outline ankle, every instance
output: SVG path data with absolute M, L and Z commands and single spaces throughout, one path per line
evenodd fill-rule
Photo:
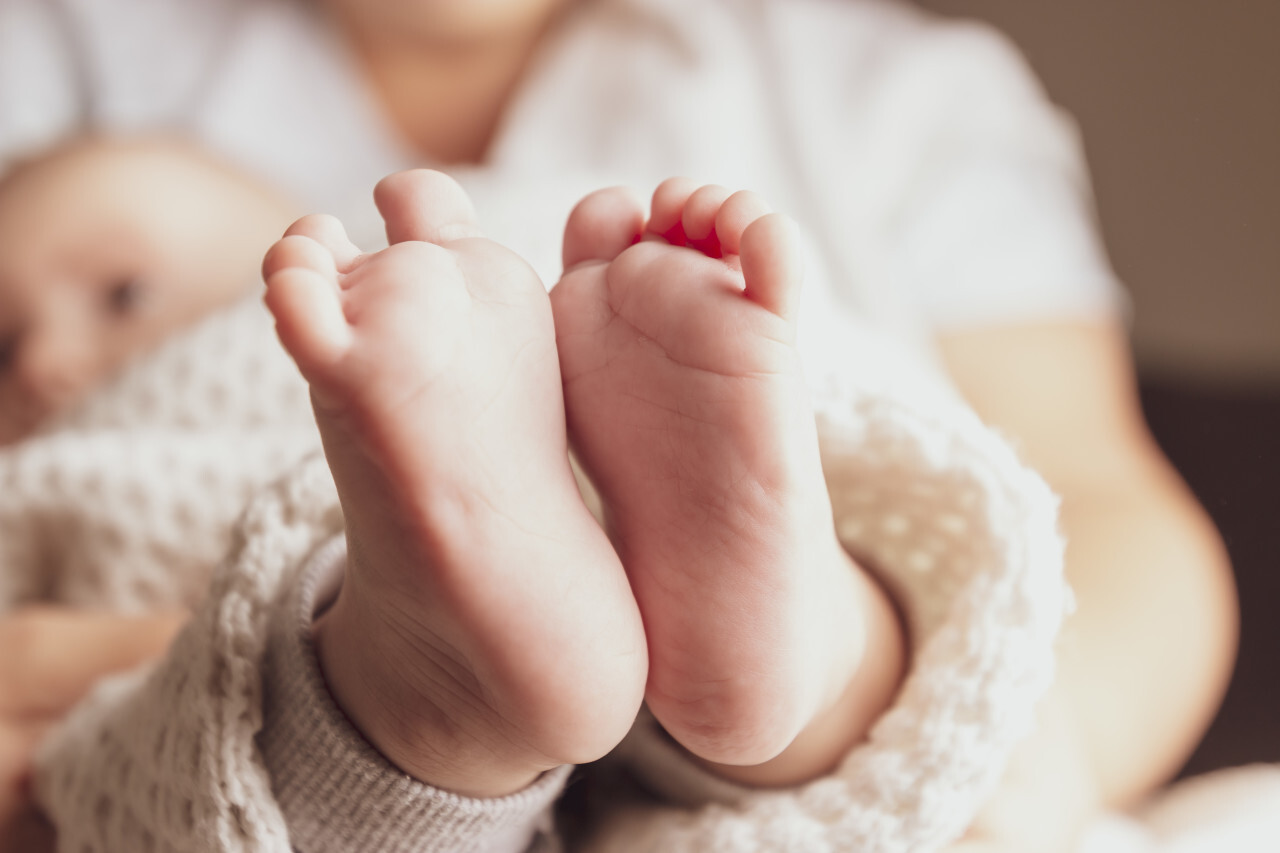
M 405 576 L 420 576 L 419 565 L 409 572 L 393 571 L 391 580 L 361 564 L 359 550 L 352 542 L 345 584 L 331 608 L 317 621 L 313 630 L 322 670 L 337 704 L 371 743 L 402 770 L 426 782 L 459 793 L 493 796 L 518 790 L 542 772 L 560 765 L 592 762 L 611 751 L 629 731 L 641 703 L 647 667 L 638 611 L 631 610 L 605 615 L 605 608 L 577 625 L 583 635 L 567 631 L 543 631 L 540 643 L 529 643 L 527 626 L 466 621 L 466 609 L 447 604 L 451 592 L 419 589 Z M 584 596 L 593 603 L 611 599 L 610 583 L 627 589 L 620 567 L 611 583 L 603 571 L 592 579 L 605 585 L 593 595 L 589 582 Z M 576 546 L 552 557 L 554 564 L 581 557 Z M 607 541 L 587 516 L 597 535 L 593 541 L 616 562 Z M 552 612 L 550 604 L 529 600 L 530 612 Z M 634 639 L 623 629 L 634 622 Z
M 554 762 L 539 763 L 498 736 L 486 738 L 482 715 L 463 726 L 426 691 L 411 683 L 406 673 L 421 669 L 420 662 L 413 667 L 400 666 L 407 658 L 383 628 L 383 622 L 360 618 L 360 608 L 341 595 L 331 608 L 314 622 L 313 635 L 321 671 L 334 701 L 361 735 L 395 766 L 420 781 L 448 791 L 475 797 L 495 797 L 513 793 L 532 783 L 544 771 L 556 766 Z
M 755 787 L 785 787 L 801 784 L 832 772 L 858 743 L 865 739 L 874 723 L 890 705 L 902 679 L 905 663 L 905 639 L 898 615 L 885 591 L 841 550 L 838 557 L 844 572 L 838 583 L 839 593 L 833 592 L 824 600 L 826 620 L 825 640 L 818 640 L 824 665 L 817 671 L 825 689 L 795 736 L 770 759 L 755 763 L 711 761 L 694 755 L 698 762 L 723 779 Z

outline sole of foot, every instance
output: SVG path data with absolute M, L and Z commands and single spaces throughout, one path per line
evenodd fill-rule
M 603 190 L 582 200 L 569 220 L 564 245 L 565 275 L 552 292 L 571 443 L 602 495 L 609 533 L 627 571 L 644 619 L 651 663 L 645 700 L 665 729 L 692 753 L 712 763 L 756 765 L 780 754 L 811 722 L 840 699 L 858 668 L 865 645 L 866 583 L 837 542 L 818 450 L 815 422 L 794 340 L 801 265 L 794 226 L 755 195 L 673 178 L 656 189 L 647 222 L 643 204 L 624 189 Z
M 297 222 L 264 260 L 267 300 L 282 342 L 311 386 L 316 417 L 344 511 L 349 554 L 342 590 L 316 627 L 317 649 L 332 693 L 363 734 L 398 766 L 420 779 L 461 793 L 491 796 L 516 790 L 549 767 L 598 759 L 625 735 L 641 702 L 647 667 L 641 621 L 615 550 L 581 501 L 568 462 L 560 373 L 550 306 L 544 286 L 523 260 L 479 233 L 467 195 L 449 177 L 436 172 L 416 171 L 390 176 L 374 192 L 391 245 L 368 255 L 351 244 L 337 219 L 312 216 Z

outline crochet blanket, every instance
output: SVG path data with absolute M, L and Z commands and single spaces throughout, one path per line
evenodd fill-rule
M 271 319 L 256 293 L 165 343 L 93 395 L 68 416 L 19 444 L 0 448 L 0 612 L 27 601 L 51 601 L 131 612 L 178 605 L 192 607 L 202 598 L 214 567 L 226 552 L 232 526 L 252 494 L 319 446 L 305 384 L 276 340 Z
M 612 815 L 603 848 L 618 851 L 921 851 L 936 848 L 960 836 L 997 782 L 1010 750 L 1032 727 L 1033 708 L 1053 677 L 1052 644 L 1068 604 L 1054 495 L 1003 443 L 925 373 L 908 369 L 914 360 L 867 330 L 833 320 L 830 312 L 808 312 L 801 331 L 839 535 L 848 549 L 876 570 L 903 608 L 914 652 L 911 670 L 895 704 L 832 776 L 794 791 L 752 794 L 731 804 L 708 802 L 695 809 Z M 70 717 L 43 754 L 40 793 L 67 850 L 179 849 L 186 851 L 289 851 L 287 830 L 254 738 L 262 723 L 262 668 L 271 608 L 317 548 L 342 530 L 338 502 L 324 461 L 316 454 L 255 498 L 236 528 L 231 553 L 217 570 L 208 596 L 166 660 L 150 671 L 104 685 Z M 688 781 L 669 769 L 653 731 L 640 724 L 617 753 L 675 802 Z
M 255 739 L 263 720 L 262 666 L 272 606 L 316 548 L 342 530 L 336 494 L 318 448 L 305 387 L 274 339 L 269 318 L 255 298 L 220 314 L 160 349 L 44 434 L 0 454 L 0 605 L 43 598 L 133 611 L 178 603 L 197 608 L 195 618 L 160 665 L 103 683 L 52 738 L 41 758 L 40 797 L 58 826 L 63 850 L 290 851 L 288 835 Z M 1032 709 L 1052 678 L 1052 643 L 1070 599 L 1062 577 L 1062 544 L 1055 527 L 1056 501 L 1042 482 L 952 397 L 871 332 L 809 311 L 803 329 L 807 363 L 841 367 L 810 372 L 838 532 L 846 546 L 877 571 L 904 610 L 913 649 L 911 673 L 893 707 L 829 778 L 786 792 L 749 792 L 716 782 L 677 753 L 643 719 L 615 754 L 671 805 L 622 807 L 608 817 L 593 847 L 603 851 L 929 851 L 960 835 L 1000 776 L 1010 749 L 1032 726 Z M 1108 817 L 1088 832 L 1080 853 L 1197 853 L 1227 849 L 1249 853 L 1274 850 L 1280 834 L 1280 769 L 1263 767 L 1188 783 L 1136 817 Z

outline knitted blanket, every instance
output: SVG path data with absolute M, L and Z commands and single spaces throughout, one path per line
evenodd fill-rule
M 130 612 L 177 605 L 192 607 L 203 597 L 213 568 L 226 553 L 233 524 L 250 496 L 318 446 L 306 386 L 276 340 L 271 319 L 256 294 L 165 343 L 67 415 L 32 438 L 0 450 L 0 612 L 27 601 L 51 601 Z
M 753 794 L 731 803 L 702 802 L 697 808 L 611 815 L 601 845 L 612 851 L 918 851 L 934 849 L 960 836 L 998 780 L 1010 749 L 1031 729 L 1034 706 L 1053 678 L 1052 643 L 1068 604 L 1054 497 L 1038 477 L 1019 464 L 1009 447 L 932 381 L 909 375 L 910 359 L 879 348 L 875 335 L 838 324 L 821 327 L 801 326 L 807 365 L 828 365 L 809 372 L 839 536 L 849 550 L 875 569 L 903 608 L 915 657 L 896 703 L 832 776 L 793 791 Z M 256 497 L 237 526 L 232 551 L 216 572 L 210 593 L 168 658 L 149 672 L 105 685 L 78 708 L 43 754 L 39 796 L 58 826 L 65 850 L 289 851 L 289 838 L 254 736 L 262 726 L 262 669 L 272 608 L 314 551 L 341 530 L 341 515 L 328 470 L 317 454 Z M 642 723 L 617 753 L 676 803 L 690 780 Z M 274 451 L 305 446 L 299 423 L 280 433 Z
M 62 851 L 290 851 L 289 834 L 255 737 L 263 725 L 263 664 L 273 610 L 315 550 L 341 531 L 341 515 L 329 473 L 319 455 L 305 387 L 273 338 L 269 316 L 252 299 L 213 318 L 159 350 L 43 435 L 0 453 L 0 603 L 44 598 L 134 611 L 174 602 L 196 607 L 196 616 L 160 665 L 104 683 L 64 724 L 40 757 L 39 797 L 58 827 Z M 606 818 L 591 847 L 609 853 L 641 851 L 860 851 L 896 853 L 936 850 L 961 834 L 996 784 L 1011 748 L 1032 726 L 1032 709 L 1052 678 L 1052 643 L 1068 603 L 1054 497 L 1002 442 L 943 390 L 906 366 L 912 361 L 869 331 L 805 321 L 806 363 L 841 367 L 810 372 L 838 534 L 848 549 L 876 571 L 902 607 L 914 653 L 910 673 L 894 705 L 831 776 L 794 790 L 756 793 L 718 782 L 685 759 L 643 718 L 614 755 L 669 804 L 620 806 Z M 1263 767 L 1188 783 L 1141 815 L 1102 820 L 1087 834 L 1081 853 L 1197 853 L 1227 849 L 1255 853 L 1276 849 L 1280 770 Z

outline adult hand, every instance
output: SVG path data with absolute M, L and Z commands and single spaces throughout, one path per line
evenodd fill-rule
M 30 778 L 32 758 L 44 734 L 66 714 L 101 677 L 130 668 L 162 655 L 188 614 L 176 611 L 144 616 L 121 616 L 57 606 L 38 605 L 21 608 L 0 618 L 0 726 L 0 840 L 0 851 L 40 849 L 32 844 L 11 848 L 17 838 L 32 839 L 41 833 L 40 823 L 30 811 Z
M 32 808 L 27 808 L 4 820 L 0 820 L 0 853 L 56 853 L 56 836 L 51 824 Z
M 39 742 L 51 723 L 48 719 L 43 718 L 28 720 L 6 718 L 0 718 L 0 853 L 8 849 L 8 841 L 12 836 L 11 826 L 22 812 L 26 810 L 30 803 L 29 791 L 31 758 Z

